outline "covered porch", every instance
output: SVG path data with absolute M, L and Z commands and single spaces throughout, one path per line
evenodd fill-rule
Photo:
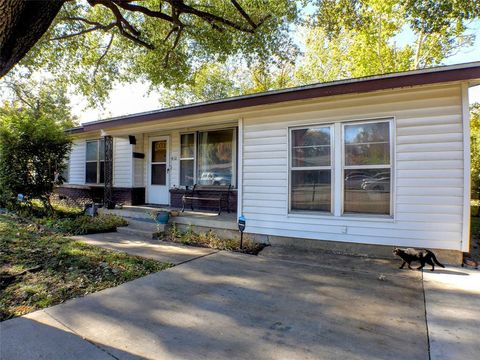
M 234 214 L 237 210 L 238 189 L 238 120 L 211 122 L 208 126 L 200 119 L 192 119 L 179 128 L 179 124 L 161 123 L 147 129 L 136 128 L 102 132 L 104 136 L 113 139 L 113 143 L 111 156 L 104 156 L 113 160 L 112 181 L 106 181 L 108 175 L 105 171 L 104 191 L 105 195 L 112 194 L 111 202 L 105 199 L 106 204 L 111 203 L 132 206 L 149 205 L 176 208 L 181 208 L 185 199 L 186 209 L 198 212 L 211 211 Z M 127 202 L 117 201 L 115 189 L 121 186 L 126 188 L 129 184 L 133 192 L 143 194 Z

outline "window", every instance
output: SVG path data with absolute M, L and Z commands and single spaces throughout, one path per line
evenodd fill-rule
M 234 177 L 235 145 L 235 133 L 234 129 L 226 129 L 224 130 L 208 131 L 198 132 L 197 183 L 203 185 L 233 185 Z
M 344 124 L 344 213 L 358 213 L 391 215 L 390 201 L 391 193 L 391 153 L 390 130 L 390 121 L 379 121 L 348 124 Z
M 392 215 L 392 140 L 392 120 L 378 120 L 374 121 L 349 122 L 290 129 L 289 178 L 289 212 L 298 212 L 305 211 L 322 213 L 332 213 L 338 216 L 352 214 Z M 338 159 L 338 163 L 334 163 L 334 159 Z
M 290 206 L 291 210 L 303 210 L 331 212 L 332 205 L 332 139 L 332 131 L 331 126 L 323 126 L 298 129 L 291 129 L 291 136 L 290 191 Z
M 192 186 L 195 181 L 194 172 L 195 174 L 195 133 L 188 134 L 181 134 L 181 142 L 180 165 L 180 186 Z
M 104 165 L 105 147 L 105 143 L 103 139 L 98 140 L 92 140 L 86 142 L 86 183 L 97 183 L 99 184 L 104 183 Z
M 151 185 L 166 185 L 167 165 L 167 141 L 165 140 L 152 141 L 151 176 Z

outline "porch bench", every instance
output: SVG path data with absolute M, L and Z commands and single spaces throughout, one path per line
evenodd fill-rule
M 230 197 L 231 185 L 225 186 L 204 186 L 196 184 L 189 191 L 188 186 L 185 193 L 182 197 L 182 212 L 184 212 L 187 202 L 190 201 L 190 206 L 192 211 L 194 211 L 194 201 L 201 201 L 218 202 L 218 213 L 220 216 L 222 209 L 222 205 L 223 195 L 226 194 L 226 198 L 227 212 L 230 213 Z M 202 195 L 202 191 L 217 192 L 216 194 L 206 194 Z

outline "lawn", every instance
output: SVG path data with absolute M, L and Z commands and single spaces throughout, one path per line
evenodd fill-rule
M 5 215 L 0 215 L 0 321 L 25 314 L 35 310 L 61 303 L 67 300 L 121 284 L 139 277 L 168 268 L 170 264 L 155 261 L 99 248 L 76 242 L 56 233 L 44 230 L 35 225 L 29 224 Z

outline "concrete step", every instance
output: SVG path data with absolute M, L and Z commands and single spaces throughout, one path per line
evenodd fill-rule
M 124 218 L 129 223 L 128 227 L 131 228 L 138 229 L 146 231 L 155 232 L 164 231 L 165 225 L 162 224 L 157 226 L 157 225 L 154 221 L 150 221 L 146 219 L 132 218 L 124 217 Z
M 150 214 L 146 211 L 134 211 L 126 209 L 99 209 L 99 213 L 110 214 L 112 214 L 127 218 L 139 219 L 148 220 L 153 220 Z
M 142 238 L 150 240 L 154 239 L 153 238 L 154 232 L 145 230 L 143 230 L 136 228 L 131 228 L 128 226 L 124 226 L 126 227 L 118 227 L 116 232 L 127 235 L 131 235 Z

